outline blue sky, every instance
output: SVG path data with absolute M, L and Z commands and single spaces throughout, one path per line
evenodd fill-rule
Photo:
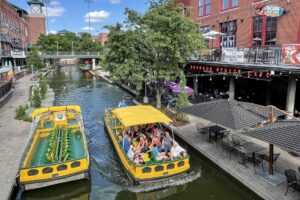
M 85 0 L 47 0 L 49 2 L 48 4 L 48 31 L 55 32 L 64 29 L 75 32 L 81 32 L 85 31 L 88 32 L 88 6 Z M 134 9 L 140 12 L 144 12 L 147 7 L 147 0 L 93 0 L 93 3 L 90 4 L 91 28 L 91 34 L 96 35 L 100 32 L 105 32 L 103 26 L 110 24 L 114 24 L 117 22 L 122 22 L 125 18 L 124 14 L 124 10 L 126 7 Z M 29 7 L 26 0 L 8 0 L 12 3 L 28 11 L 29 11 Z

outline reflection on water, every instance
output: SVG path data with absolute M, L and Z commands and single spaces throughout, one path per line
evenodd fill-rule
M 81 180 L 79 181 L 74 181 L 76 182 L 62 184 L 58 186 L 53 186 L 46 188 L 41 189 L 39 190 L 35 190 L 24 192 L 22 198 L 25 200 L 37 200 L 41 199 L 46 200 L 88 200 L 90 195 L 91 189 L 91 181 L 89 180 Z
M 91 159 L 91 180 L 83 185 L 84 181 L 76 182 L 54 186 L 50 189 L 44 189 L 26 192 L 24 194 L 18 193 L 17 198 L 32 199 L 96 199 L 107 200 L 116 199 L 134 199 L 141 200 L 164 199 L 213 199 L 250 200 L 259 198 L 243 186 L 235 181 L 220 169 L 204 158 L 184 143 L 182 143 L 183 147 L 188 149 L 191 159 L 191 163 L 192 173 L 183 178 L 174 179 L 168 183 L 158 184 L 156 183 L 136 188 L 132 188 L 132 183 L 125 174 L 106 132 L 104 127 L 103 118 L 105 108 L 115 107 L 122 98 L 130 95 L 118 87 L 93 77 L 88 73 L 80 72 L 79 67 L 72 66 L 68 67 L 63 67 L 58 71 L 50 73 L 48 78 L 50 86 L 55 92 L 55 105 L 77 104 L 81 106 L 85 130 L 89 144 L 89 148 Z M 76 193 L 78 190 L 83 192 Z

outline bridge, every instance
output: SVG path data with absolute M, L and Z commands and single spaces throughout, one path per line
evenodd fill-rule
M 42 58 L 47 59 L 64 59 L 71 58 L 88 59 L 99 59 L 101 55 L 100 52 L 67 52 L 63 52 L 57 51 L 59 52 L 42 52 L 41 54 Z

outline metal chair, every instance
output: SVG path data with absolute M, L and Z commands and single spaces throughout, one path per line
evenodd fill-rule
M 287 189 L 285 195 L 289 192 L 288 191 L 289 187 L 290 187 L 299 192 L 300 192 L 300 185 L 297 181 L 297 178 L 295 170 L 291 169 L 287 169 L 286 171 L 285 169 L 285 174 L 287 181 Z
M 204 137 L 204 135 L 208 133 L 205 128 L 205 125 L 203 123 L 199 122 L 197 122 L 196 127 L 197 128 L 196 137 L 199 137 L 200 133 L 202 136 L 202 140 Z
M 269 162 L 269 156 L 265 154 L 260 155 L 259 156 L 262 160 L 262 166 L 264 172 L 264 167 L 267 162 Z M 276 153 L 278 154 L 273 154 L 272 164 L 274 165 L 274 169 L 276 170 L 276 162 L 278 158 L 280 155 L 280 153 Z

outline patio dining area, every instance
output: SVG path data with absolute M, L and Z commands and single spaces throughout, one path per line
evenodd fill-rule
M 300 151 L 300 122 L 296 120 L 292 122 L 285 120 L 274 121 L 281 118 L 282 113 L 274 109 L 270 114 L 270 108 L 249 103 L 224 100 L 214 102 L 210 102 L 194 105 L 183 110 L 188 113 L 190 124 L 180 127 L 174 127 L 176 134 L 220 167 L 259 195 L 264 199 L 300 199 L 300 193 L 297 189 L 298 185 L 286 181 L 296 173 L 296 181 L 300 176 L 299 170 L 300 164 L 300 157 L 296 156 Z M 272 119 L 269 118 L 272 113 Z

